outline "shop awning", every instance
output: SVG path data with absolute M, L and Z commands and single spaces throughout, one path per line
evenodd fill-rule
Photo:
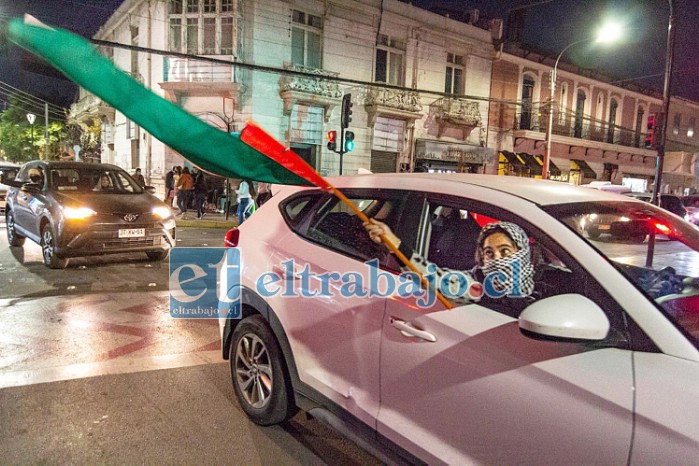
M 506 158 L 508 162 L 516 168 L 519 167 L 527 167 L 526 163 L 525 163 L 516 156 L 518 155 L 514 153 L 509 151 L 501 151 L 500 154 L 501 154 Z
M 571 159 L 571 161 L 577 164 L 585 179 L 586 178 L 597 179 L 597 175 L 595 171 L 588 165 L 586 161 L 577 159 Z
M 533 155 L 524 152 L 517 154 L 525 163 L 530 170 L 531 174 L 537 176 L 541 176 L 542 172 L 542 164 L 539 163 Z
M 561 176 L 562 173 L 560 169 L 555 165 L 553 161 L 549 158 L 549 163 L 548 176 Z M 540 162 L 542 167 L 543 167 L 543 156 L 541 155 L 536 155 L 535 158 Z

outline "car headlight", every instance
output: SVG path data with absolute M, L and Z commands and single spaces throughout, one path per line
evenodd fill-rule
M 171 210 L 167 207 L 161 206 L 163 207 L 156 207 L 152 209 L 152 213 L 158 217 L 162 219 L 168 218 L 168 217 L 172 216 L 172 214 Z
M 84 219 L 91 216 L 96 214 L 95 210 L 85 207 L 64 207 L 63 210 L 64 215 L 67 219 L 78 220 Z

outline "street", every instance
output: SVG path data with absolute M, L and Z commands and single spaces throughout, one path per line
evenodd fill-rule
M 148 262 L 144 253 L 73 259 L 66 270 L 50 270 L 42 264 L 40 247 L 28 240 L 23 248 L 8 248 L 4 224 L 0 224 L 0 390 L 0 458 L 9 463 L 192 463 L 197 462 L 266 464 L 270 463 L 313 464 L 332 463 L 377 464 L 374 458 L 319 422 L 300 414 L 282 426 L 262 428 L 250 422 L 240 409 L 232 391 L 228 364 L 221 359 L 217 320 L 173 319 L 168 314 L 168 262 Z M 177 246 L 220 247 L 225 228 L 178 228 Z

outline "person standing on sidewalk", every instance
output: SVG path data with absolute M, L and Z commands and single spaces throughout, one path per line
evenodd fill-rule
M 259 182 L 258 187 L 257 202 L 258 206 L 261 206 L 271 197 L 270 184 L 266 182 Z
M 182 169 L 182 174 L 177 181 L 176 186 L 178 189 L 177 201 L 180 212 L 184 219 L 191 196 L 191 194 L 193 187 L 193 179 L 187 166 Z
M 175 182 L 174 177 L 177 167 L 173 166 L 172 170 L 168 171 L 166 175 L 165 182 L 165 196 L 163 200 L 169 207 L 172 207 L 174 198 L 175 186 Z
M 195 202 L 197 213 L 197 218 L 199 219 L 203 217 L 205 213 L 204 210 L 204 204 L 205 204 L 208 192 L 206 181 L 204 173 L 201 169 L 197 169 L 194 178 L 194 192 Z
M 239 225 L 243 223 L 245 219 L 249 217 L 251 209 L 250 208 L 253 201 L 253 192 L 252 183 L 248 180 L 242 179 L 236 192 L 238 199 L 238 203 L 237 214 L 239 222 Z

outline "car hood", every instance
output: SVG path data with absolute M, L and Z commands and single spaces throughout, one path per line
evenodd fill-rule
M 83 207 L 87 207 L 98 213 L 145 213 L 150 212 L 153 208 L 161 205 L 160 201 L 146 193 L 138 194 L 119 194 L 65 193 L 56 193 L 55 198 L 61 206 Z

